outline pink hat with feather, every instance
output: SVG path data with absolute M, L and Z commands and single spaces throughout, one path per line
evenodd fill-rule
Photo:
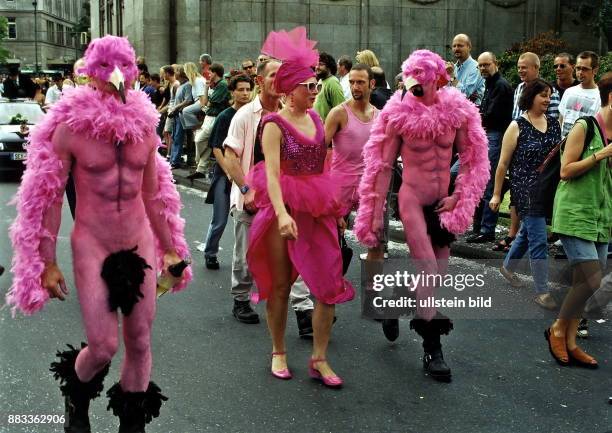
M 318 62 L 319 58 L 318 50 L 314 49 L 317 42 L 308 39 L 306 33 L 306 28 L 302 26 L 294 29 L 288 32 L 284 30 L 270 32 L 265 41 L 260 52 L 267 55 L 272 58 L 280 60 L 282 63 L 276 74 L 275 85 L 277 92 L 287 94 L 291 92 L 297 85 L 305 80 L 316 76 L 314 69 Z

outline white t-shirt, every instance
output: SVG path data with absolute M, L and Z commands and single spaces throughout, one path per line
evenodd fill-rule
M 52 85 L 47 91 L 45 97 L 45 105 L 50 105 L 58 101 L 62 95 L 62 91 L 60 91 L 57 87 L 57 85 Z
M 198 76 L 195 80 L 194 84 L 192 87 L 192 92 L 193 100 L 196 101 L 200 98 L 199 97 L 207 94 L 207 84 L 205 78 Z
M 559 105 L 559 114 L 563 117 L 562 132 L 562 137 L 567 135 L 578 118 L 586 116 L 593 116 L 598 112 L 601 105 L 599 88 L 589 89 L 584 89 L 581 85 L 577 85 L 566 90 Z
M 340 78 L 339 80 L 344 94 L 345 100 L 349 101 L 352 97 L 352 94 L 350 90 L 349 76 L 348 72 L 347 74 Z

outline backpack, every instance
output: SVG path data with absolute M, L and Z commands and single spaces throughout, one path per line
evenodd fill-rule
M 536 170 L 538 174 L 537 180 L 531 189 L 529 196 L 529 212 L 539 215 L 543 215 L 548 219 L 552 218 L 554 199 L 557 188 L 560 181 L 561 157 L 560 150 L 564 149 L 567 137 L 565 137 L 550 151 L 545 159 L 542 163 Z M 587 128 L 583 150 L 591 142 L 594 137 L 597 120 L 592 116 L 582 117 L 576 120 L 586 120 Z

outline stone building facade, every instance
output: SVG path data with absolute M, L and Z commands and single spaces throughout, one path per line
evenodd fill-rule
M 10 52 L 7 64 L 20 64 L 23 70 L 34 70 L 37 62 L 39 70 L 54 69 L 70 69 L 75 60 L 82 55 L 80 50 L 82 39 L 80 34 L 74 34 L 73 29 L 83 12 L 82 6 L 83 0 L 39 0 L 35 2 L 31 0 L 0 0 L 0 15 L 7 17 L 9 24 L 9 37 L 2 42 L 4 47 Z M 36 20 L 35 15 L 34 3 L 36 3 Z
M 199 54 L 207 52 L 227 67 L 237 67 L 242 59 L 248 57 L 255 58 L 269 30 L 289 29 L 299 25 L 306 26 L 310 37 L 319 41 L 318 50 L 326 51 L 337 57 L 343 54 L 354 56 L 358 50 L 368 48 L 376 53 L 386 71 L 398 71 L 402 61 L 416 48 L 428 48 L 447 58 L 452 59 L 449 47 L 454 34 L 466 33 L 472 37 L 475 53 L 487 50 L 502 52 L 512 44 L 544 31 L 554 30 L 569 42 L 572 51 L 587 49 L 599 51 L 601 42 L 583 22 L 590 17 L 577 17 L 582 4 L 596 5 L 596 0 L 239 0 L 91 0 L 92 38 L 108 33 L 125 35 L 129 38 L 139 55 L 144 55 L 151 68 L 174 62 L 197 61 Z

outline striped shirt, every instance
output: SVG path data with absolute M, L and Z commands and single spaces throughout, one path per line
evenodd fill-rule
M 554 87 L 550 99 L 550 103 L 547 112 L 549 116 L 555 119 L 559 119 L 559 108 L 560 100 L 559 93 Z M 514 95 L 514 102 L 512 116 L 512 120 L 518 120 L 524 112 L 518 107 L 518 103 L 522 94 L 525 84 L 524 82 L 521 82 L 515 90 Z

